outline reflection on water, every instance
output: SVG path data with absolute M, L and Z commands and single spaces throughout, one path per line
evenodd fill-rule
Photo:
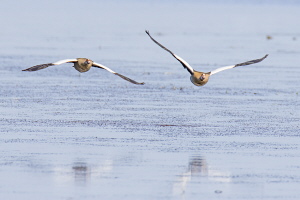
M 74 181 L 77 182 L 81 183 L 85 183 L 90 179 L 91 175 L 91 167 L 90 169 L 87 165 L 87 163 L 83 162 L 75 162 L 72 168 L 73 169 L 74 177 Z
M 188 185 L 188 183 L 192 182 L 201 183 L 207 184 L 212 182 L 221 183 L 227 183 L 231 182 L 231 180 L 230 173 L 212 169 L 214 168 L 218 168 L 220 167 L 215 167 L 209 166 L 205 158 L 201 156 L 192 156 L 188 164 L 187 171 L 183 173 L 179 176 L 180 178 L 174 183 L 173 188 L 173 194 L 176 195 L 184 195 L 186 192 Z M 220 193 L 223 191 L 217 190 L 213 191 L 216 193 Z
M 202 157 L 198 156 L 200 157 L 195 156 L 197 157 L 194 157 L 190 160 L 189 165 L 189 170 L 187 171 L 190 171 L 192 176 L 197 174 L 202 175 L 207 175 L 208 170 L 207 168 L 207 164 L 206 160 Z
M 93 180 L 93 179 L 102 178 L 108 174 L 112 169 L 112 164 L 113 164 L 112 160 L 106 160 L 102 162 L 104 163 L 99 163 L 99 165 L 89 165 L 88 163 L 80 161 L 76 162 L 73 163 L 72 166 L 64 167 L 58 167 L 54 168 L 55 174 L 55 180 L 57 184 L 69 184 L 73 183 L 81 185 L 85 185 Z

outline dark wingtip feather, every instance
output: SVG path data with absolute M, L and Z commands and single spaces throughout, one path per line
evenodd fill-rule
M 129 78 L 118 73 L 113 73 L 116 75 L 117 75 L 125 80 L 126 80 L 134 84 L 140 85 L 144 85 L 145 83 L 144 82 L 140 83 L 133 80 Z
M 236 64 L 235 67 L 249 65 L 257 63 L 263 61 L 267 56 L 268 58 L 268 54 L 265 55 L 265 56 L 259 59 L 252 60 L 242 63 Z
M 52 63 L 48 63 L 46 64 L 36 65 L 32 67 L 22 70 L 23 71 L 35 71 L 46 68 L 50 66 L 51 66 L 55 65 Z

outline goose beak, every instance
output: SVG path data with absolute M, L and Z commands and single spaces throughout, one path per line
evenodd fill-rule
M 201 80 L 199 81 L 203 81 L 205 78 L 205 74 L 202 74 L 199 79 Z

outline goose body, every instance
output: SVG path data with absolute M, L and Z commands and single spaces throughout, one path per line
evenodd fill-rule
M 46 68 L 50 66 L 58 65 L 66 63 L 73 63 L 73 67 L 78 71 L 82 73 L 85 72 L 89 71 L 91 68 L 91 67 L 95 67 L 99 68 L 104 69 L 122 78 L 123 79 L 135 84 L 143 85 L 145 83 L 140 83 L 133 80 L 125 76 L 115 72 L 109 68 L 105 66 L 95 62 L 89 59 L 85 58 L 79 58 L 75 59 L 66 59 L 51 63 L 36 65 L 32 67 L 22 70 L 23 71 L 35 71 L 40 70 Z
M 235 67 L 249 65 L 254 64 L 260 62 L 265 59 L 268 55 L 267 53 L 263 58 L 252 60 L 245 62 L 233 65 L 222 67 L 209 72 L 202 72 L 194 70 L 187 62 L 180 57 L 175 54 L 164 46 L 158 42 L 150 35 L 149 31 L 146 30 L 145 33 L 146 32 L 152 41 L 162 48 L 167 51 L 182 64 L 183 67 L 191 74 L 190 79 L 193 84 L 197 86 L 204 86 L 208 81 L 211 75 L 212 75 L 225 70 L 235 68 Z

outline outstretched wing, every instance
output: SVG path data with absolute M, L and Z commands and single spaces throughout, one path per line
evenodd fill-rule
M 185 68 L 191 73 L 189 74 L 193 74 L 194 73 L 194 69 L 184 60 L 180 57 L 175 54 L 171 51 L 155 40 L 150 34 L 148 30 L 144 31 L 146 32 L 153 42 L 154 42 L 162 48 L 167 51 L 180 62 L 183 66 Z
M 65 60 L 56 61 L 58 62 L 44 64 L 36 65 L 32 67 L 22 70 L 23 71 L 35 71 L 43 69 L 49 67 L 49 66 L 58 65 L 65 63 L 72 63 L 77 62 L 77 59 L 63 59 Z
M 217 69 L 210 72 L 210 75 L 212 75 L 225 70 L 235 68 L 235 67 L 249 65 L 254 64 L 260 62 L 265 59 L 268 55 L 267 53 L 265 56 L 259 59 L 252 60 L 245 62 L 234 65 L 222 67 Z
M 125 76 L 115 72 L 109 68 L 104 66 L 104 65 L 99 64 L 94 62 L 92 66 L 95 67 L 101 68 L 106 70 L 124 79 L 125 80 L 126 80 L 134 84 L 143 85 L 144 85 L 144 82 L 140 83 L 133 80 Z

